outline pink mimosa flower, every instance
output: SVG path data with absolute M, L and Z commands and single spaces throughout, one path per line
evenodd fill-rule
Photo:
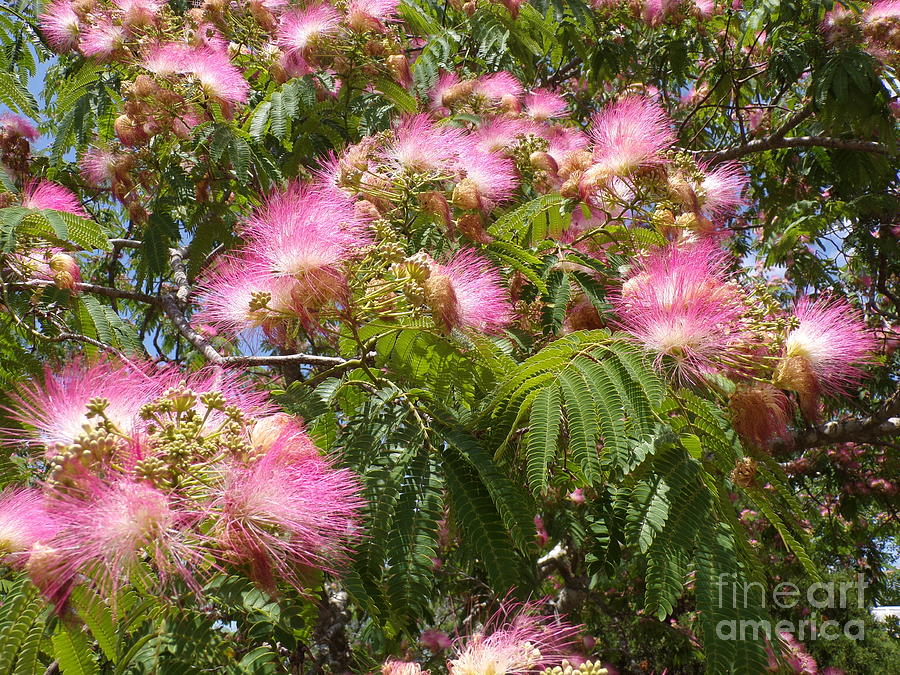
M 336 9 L 327 4 L 314 4 L 300 9 L 290 10 L 282 15 L 277 32 L 277 43 L 288 54 L 296 54 L 304 57 L 312 44 L 320 38 L 332 35 L 339 29 L 341 17 Z
M 79 35 L 81 28 L 80 19 L 74 8 L 74 2 L 70 0 L 55 0 L 44 7 L 44 11 L 39 18 L 41 30 L 51 47 L 59 53 L 65 53 L 77 48 Z
M 59 369 L 45 368 L 43 382 L 33 381 L 21 384 L 12 398 L 12 407 L 7 409 L 9 416 L 27 426 L 26 430 L 5 430 L 8 442 L 27 442 L 32 445 L 50 446 L 57 443 L 69 446 L 83 431 L 85 426 L 94 429 L 98 418 L 88 418 L 87 407 L 92 398 L 104 398 L 109 402 L 104 414 L 121 433 L 127 436 L 133 435 L 141 426 L 138 414 L 140 407 L 160 393 L 164 384 L 152 375 L 149 366 L 137 365 L 138 371 L 126 364 L 103 362 L 89 367 L 76 362 Z
M 249 85 L 238 68 L 229 59 L 227 54 L 204 46 L 194 46 L 178 43 L 171 43 L 154 46 L 148 50 L 142 65 L 149 71 L 159 76 L 180 75 L 192 75 L 200 85 L 205 95 L 230 104 L 246 102 L 249 89 Z
M 384 21 L 396 17 L 399 0 L 350 0 L 347 5 L 347 23 L 351 29 L 362 32 L 370 31 L 385 32 Z
M 499 102 L 505 97 L 512 97 L 516 99 L 520 98 L 523 93 L 523 86 L 511 73 L 504 71 L 499 72 L 479 77 L 476 81 L 474 92 L 492 101 Z
M 475 148 L 483 152 L 501 152 L 515 145 L 519 139 L 527 137 L 531 135 L 536 136 L 542 135 L 542 131 L 535 122 L 527 119 L 497 117 L 486 120 L 472 135 L 476 143 Z
M 611 104 L 594 116 L 591 134 L 594 144 L 594 161 L 608 174 L 625 175 L 643 167 L 659 165 L 666 161 L 663 153 L 675 140 L 669 117 L 659 105 L 645 98 L 632 96 Z
M 543 121 L 552 118 L 556 118 L 563 117 L 567 114 L 568 108 L 566 101 L 559 95 L 551 91 L 543 89 L 536 89 L 525 96 L 525 110 L 528 116 L 538 121 Z
M 704 169 L 704 177 L 700 185 L 699 205 L 702 211 L 713 217 L 719 218 L 730 217 L 741 207 L 746 204 L 743 194 L 749 182 L 746 172 L 739 164 L 728 162 L 716 166 L 711 169 Z
M 882 0 L 873 3 L 864 13 L 863 17 L 866 22 L 873 22 L 882 19 L 900 19 L 900 0 Z
M 545 668 L 557 665 L 574 650 L 579 628 L 554 617 L 540 615 L 536 604 L 512 604 L 502 607 L 487 623 L 485 628 L 466 638 L 458 640 L 453 657 L 448 663 L 449 675 L 483 675 L 487 673 L 520 673 L 539 672 Z
M 734 358 L 743 353 L 750 336 L 742 320 L 744 312 L 741 289 L 725 276 L 723 254 L 709 242 L 685 247 L 671 247 L 652 254 L 638 264 L 635 273 L 624 282 L 621 292 L 613 301 L 622 329 L 655 355 L 658 367 L 668 358 L 673 363 L 677 378 L 683 381 L 694 381 L 716 370 L 717 364 L 735 367 Z
M 431 111 L 442 116 L 450 115 L 450 104 L 452 102 L 454 92 L 460 89 L 461 80 L 457 74 L 453 72 L 447 72 L 440 75 L 437 82 L 429 93 L 430 101 L 429 107 Z M 444 100 L 449 95 L 450 99 Z
M 482 256 L 470 249 L 460 249 L 446 264 L 432 264 L 431 273 L 425 284 L 427 300 L 437 320 L 447 328 L 468 329 L 490 333 L 498 331 L 512 320 L 512 310 L 508 297 L 508 291 L 503 285 L 499 272 Z
M 39 490 L 28 488 L 8 488 L 0 493 L 0 562 L 19 564 L 24 563 L 28 551 L 36 542 L 46 542 L 53 537 L 58 528 L 57 520 L 46 510 L 44 494 Z
M 21 116 L 10 113 L 4 113 L 0 115 L 0 131 L 15 135 L 20 136 L 31 142 L 35 141 L 39 137 L 39 133 L 31 121 Z
M 795 305 L 794 316 L 800 323 L 786 337 L 784 359 L 800 358 L 807 363 L 823 393 L 838 395 L 846 394 L 864 378 L 864 372 L 861 366 L 870 363 L 876 344 L 874 336 L 867 328 L 860 312 L 843 299 L 826 295 L 814 300 L 804 296 Z
M 109 61 L 122 49 L 128 36 L 127 32 L 123 26 L 115 24 L 108 20 L 102 20 L 91 25 L 84 30 L 79 41 L 79 49 L 85 57 L 94 58 L 99 61 Z
M 56 536 L 47 543 L 59 554 L 53 576 L 42 585 L 42 590 L 49 597 L 58 599 L 81 573 L 86 573 L 102 593 L 112 595 L 126 581 L 132 566 L 146 554 L 151 564 L 164 576 L 172 569 L 190 582 L 192 577 L 184 565 L 196 555 L 197 545 L 182 541 L 181 530 L 187 517 L 175 509 L 168 495 L 146 483 L 122 477 L 111 484 L 96 480 L 78 497 L 68 493 L 59 495 L 48 504 L 61 524 Z
M 429 671 L 423 671 L 418 663 L 412 662 L 406 662 L 394 660 L 388 660 L 381 666 L 381 675 L 429 675 Z
M 259 327 L 267 328 L 289 316 L 295 315 L 300 309 L 300 305 L 292 297 L 298 282 L 290 278 L 276 277 L 264 263 L 251 257 L 234 255 L 221 260 L 210 270 L 204 273 L 198 283 L 200 311 L 196 318 L 224 331 L 234 334 L 250 328 Z
M 280 580 L 302 588 L 302 567 L 310 567 L 334 571 L 344 561 L 350 540 L 356 536 L 358 512 L 362 503 L 358 496 L 359 484 L 349 471 L 334 469 L 324 457 L 300 459 L 287 452 L 276 443 L 260 458 L 248 465 L 236 464 L 228 470 L 224 491 L 211 505 L 209 511 L 217 520 L 215 535 L 227 561 L 247 566 L 252 578 L 266 588 L 274 588 Z
M 294 300 L 312 308 L 338 298 L 343 294 L 346 283 L 343 264 L 358 256 L 371 241 L 368 229 L 368 222 L 357 213 L 351 200 L 335 191 L 319 191 L 313 186 L 294 183 L 286 191 L 274 193 L 268 196 L 262 207 L 255 212 L 246 225 L 245 234 L 249 240 L 248 251 L 257 258 L 277 277 L 292 277 L 297 283 L 292 291 Z
M 78 197 L 66 187 L 47 180 L 35 180 L 26 184 L 23 191 L 22 206 L 34 209 L 49 209 L 69 213 L 86 219 L 88 215 L 84 210 Z
M 111 150 L 99 148 L 89 148 L 82 156 L 79 162 L 81 173 L 90 184 L 96 187 L 109 187 L 123 172 L 123 164 L 129 156 Z
M 383 151 L 383 158 L 389 165 L 418 172 L 435 171 L 452 171 L 461 148 L 464 136 L 462 130 L 445 126 L 435 126 L 426 114 L 404 117 L 394 130 L 393 136 Z
M 509 199 L 518 184 L 518 178 L 514 164 L 511 160 L 496 154 L 471 151 L 461 153 L 459 157 L 459 166 L 465 175 L 454 192 L 454 202 L 458 191 L 466 192 L 474 203 L 458 205 L 462 208 L 479 208 L 487 213 L 496 205 Z

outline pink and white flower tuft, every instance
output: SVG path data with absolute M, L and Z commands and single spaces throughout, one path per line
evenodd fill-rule
M 487 623 L 485 628 L 466 638 L 458 640 L 453 657 L 448 663 L 449 675 L 483 675 L 487 673 L 518 673 L 539 672 L 545 668 L 557 665 L 574 651 L 579 628 L 557 618 L 538 614 L 536 604 L 512 604 L 502 607 Z
M 643 97 L 633 96 L 608 105 L 593 117 L 591 136 L 594 142 L 593 159 L 607 174 L 622 176 L 641 168 L 660 165 L 666 161 L 663 153 L 675 140 L 670 118 L 658 104 Z
M 359 485 L 350 472 L 333 468 L 326 459 L 319 457 L 298 458 L 275 442 L 264 455 L 248 466 L 241 463 L 232 466 L 227 475 L 224 491 L 210 506 L 210 512 L 217 520 L 215 535 L 227 561 L 247 566 L 252 578 L 264 587 L 273 588 L 280 578 L 298 588 L 302 586 L 301 575 L 303 567 L 313 567 L 334 571 L 344 560 L 350 540 L 356 536 L 358 513 L 362 503 L 358 495 Z
M 171 558 L 188 563 L 194 556 L 198 546 L 181 540 L 180 532 L 187 516 L 177 511 L 166 494 L 144 482 L 123 477 L 113 482 L 93 480 L 82 494 L 60 494 L 50 500 L 49 507 L 58 520 L 60 527 L 55 537 L 47 542 L 58 554 L 53 575 L 41 585 L 46 596 L 59 599 L 80 574 L 87 574 L 103 593 L 111 594 L 126 580 L 131 568 L 144 554 L 148 555 L 156 568 L 163 573 L 172 566 Z M 179 562 L 176 571 L 191 582 L 191 576 Z
M 500 102 L 506 97 L 511 97 L 515 99 L 520 99 L 524 91 L 521 82 L 510 73 L 505 71 L 499 71 L 499 72 L 479 77 L 475 82 L 474 92 L 479 95 L 493 102 Z
M 0 114 L 0 131 L 5 132 L 11 135 L 19 136 L 29 141 L 33 142 L 39 137 L 39 133 L 31 121 L 21 116 L 10 113 Z
M 234 334 L 255 327 L 272 328 L 280 320 L 299 311 L 299 304 L 293 300 L 293 292 L 297 284 L 294 279 L 283 277 L 276 277 L 262 261 L 246 257 L 235 256 L 224 258 L 202 276 L 198 284 L 201 311 L 194 317 L 199 321 L 208 323 L 220 330 Z
M 795 305 L 794 316 L 800 323 L 788 334 L 785 344 L 784 360 L 802 359 L 814 375 L 819 388 L 824 393 L 836 395 L 846 394 L 863 379 L 864 373 L 861 366 L 870 362 L 876 345 L 875 337 L 867 328 L 859 311 L 843 299 L 826 295 L 814 300 L 804 296 Z
M 563 117 L 567 114 L 568 108 L 566 101 L 559 95 L 551 91 L 543 89 L 537 89 L 524 96 L 525 110 L 528 116 L 538 121 L 544 121 L 551 118 L 558 118 Z
M 385 32 L 384 21 L 395 18 L 397 13 L 398 0 L 350 0 L 347 4 L 347 24 L 353 30 L 361 32 L 371 31 L 380 32 Z
M 43 382 L 24 382 L 12 396 L 12 407 L 7 409 L 9 416 L 25 425 L 25 430 L 5 430 L 7 440 L 49 447 L 55 444 L 70 445 L 86 428 L 94 428 L 96 420 L 87 416 L 87 405 L 94 397 L 107 399 L 106 415 L 122 434 L 130 436 L 141 426 L 137 415 L 142 404 L 160 394 L 164 384 L 150 375 L 149 367 L 137 366 L 138 370 L 116 363 L 102 362 L 89 367 L 81 363 L 72 363 L 60 369 L 45 368 Z
M 383 158 L 389 165 L 418 172 L 437 171 L 450 172 L 454 170 L 464 136 L 462 130 L 445 126 L 437 126 L 424 114 L 403 118 L 396 127 L 392 137 L 383 150 Z
M 52 538 L 58 528 L 58 522 L 45 508 L 45 498 L 41 490 L 26 488 L 12 488 L 0 492 L 0 560 L 21 563 L 27 555 L 28 550 L 37 542 L 46 542 Z M 8 555 L 10 559 L 4 560 Z
M 297 283 L 292 290 L 293 301 L 312 308 L 341 297 L 347 285 L 343 265 L 361 253 L 362 249 L 371 242 L 367 221 L 354 208 L 352 200 L 333 190 L 322 191 L 313 186 L 294 183 L 285 191 L 271 194 L 246 224 L 245 234 L 249 240 L 247 251 L 275 276 L 292 278 Z
M 430 276 L 425 282 L 426 299 L 437 321 L 448 329 L 467 329 L 490 333 L 498 331 L 512 320 L 512 309 L 499 272 L 485 259 L 471 249 L 460 249 L 446 264 L 432 264 Z
M 749 182 L 746 172 L 738 163 L 728 162 L 716 166 L 712 169 L 704 169 L 704 176 L 700 186 L 699 205 L 702 211 L 715 218 L 724 218 L 732 216 L 738 209 L 746 204 L 744 193 Z
M 249 89 L 249 85 L 238 68 L 229 59 L 227 54 L 205 46 L 194 46 L 178 43 L 169 43 L 152 47 L 147 51 L 142 65 L 150 72 L 163 77 L 174 75 L 192 75 L 200 85 L 205 95 L 229 104 L 246 102 Z
M 23 191 L 22 200 L 22 206 L 34 209 L 49 209 L 68 213 L 87 219 L 88 215 L 84 210 L 78 198 L 73 192 L 61 185 L 47 180 L 35 180 L 26 184 Z
M 665 358 L 674 364 L 676 377 L 683 381 L 695 381 L 722 366 L 737 367 L 733 360 L 744 351 L 750 339 L 750 333 L 743 321 L 743 294 L 738 286 L 727 279 L 722 251 L 708 241 L 688 246 L 674 246 L 653 253 L 638 264 L 635 271 L 623 284 L 621 292 L 612 299 L 621 328 L 637 342 L 656 355 L 656 364 L 661 367 Z
M 305 57 L 309 49 L 317 39 L 335 34 L 340 27 L 341 17 L 337 10 L 331 6 L 324 4 L 315 4 L 299 9 L 288 11 L 282 15 L 277 31 L 277 45 L 290 56 Z
M 121 51 L 128 36 L 124 27 L 113 23 L 108 20 L 101 20 L 89 26 L 82 34 L 79 41 L 79 48 L 84 57 L 93 58 L 99 61 L 108 61 Z
M 518 184 L 518 178 L 513 160 L 492 153 L 466 152 L 459 155 L 459 166 L 465 176 L 453 192 L 455 204 L 459 194 L 462 198 L 461 203 L 456 204 L 461 208 L 468 209 L 478 208 L 488 213 L 496 205 L 510 198 Z
M 45 6 L 44 11 L 39 18 L 41 30 L 51 47 L 59 53 L 64 53 L 74 50 L 78 45 L 78 41 L 81 28 L 80 18 L 76 12 L 73 0 L 56 0 Z

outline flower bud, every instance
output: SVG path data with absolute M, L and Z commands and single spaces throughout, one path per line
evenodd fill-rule
M 56 286 L 62 289 L 73 290 L 78 282 L 80 282 L 80 271 L 76 261 L 71 255 L 61 252 L 57 252 L 50 257 L 49 264 L 50 269 L 53 273 L 53 280 Z
M 395 54 L 387 57 L 386 62 L 388 70 L 397 82 L 404 87 L 408 87 L 412 85 L 412 76 L 408 60 L 404 54 Z

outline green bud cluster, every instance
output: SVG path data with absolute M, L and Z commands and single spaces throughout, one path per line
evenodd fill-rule
M 568 660 L 563 660 L 560 665 L 545 669 L 541 675 L 606 675 L 607 669 L 603 668 L 599 662 L 586 661 L 582 664 L 576 667 L 571 664 Z
M 86 424 L 82 432 L 71 445 L 56 444 L 50 448 L 49 471 L 46 483 L 56 489 L 77 487 L 78 481 L 84 474 L 86 470 L 92 470 L 112 457 L 120 445 L 120 438 L 101 428 L 95 428 Z

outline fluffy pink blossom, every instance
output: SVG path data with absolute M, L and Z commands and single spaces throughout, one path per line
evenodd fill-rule
M 900 0 L 881 0 L 878 2 L 874 2 L 863 14 L 863 19 L 867 22 L 871 23 L 880 19 L 900 19 Z
M 666 18 L 677 10 L 681 4 L 683 0 L 646 0 L 644 6 L 642 14 L 642 18 L 652 26 L 656 26 L 663 22 Z
M 192 577 L 184 565 L 196 556 L 197 545 L 183 540 L 182 531 L 187 517 L 175 509 L 168 495 L 146 483 L 123 477 L 108 483 L 95 478 L 81 494 L 62 493 L 48 503 L 59 523 L 59 530 L 48 543 L 57 555 L 51 574 L 45 574 L 42 580 L 34 580 L 45 594 L 59 602 L 72 584 L 84 572 L 104 594 L 112 594 L 125 581 L 133 565 L 145 556 L 164 577 L 173 570 L 190 582 Z
M 594 142 L 593 159 L 604 173 L 621 176 L 643 167 L 659 165 L 666 161 L 663 153 L 675 140 L 669 117 L 658 104 L 642 97 L 632 96 L 609 105 L 593 117 L 591 135 Z
M 260 458 L 248 465 L 235 463 L 228 471 L 224 491 L 211 505 L 209 511 L 218 520 L 213 533 L 228 562 L 246 566 L 253 579 L 267 588 L 274 588 L 280 579 L 298 588 L 302 586 L 302 567 L 311 567 L 333 571 L 343 563 L 350 540 L 357 535 L 357 518 L 361 504 L 358 483 L 349 471 L 334 469 L 325 458 L 299 459 L 285 452 L 276 443 Z
M 542 137 L 546 138 L 549 143 L 547 151 L 550 156 L 560 165 L 568 154 L 585 149 L 590 145 L 590 140 L 587 135 L 577 129 L 569 127 L 554 126 L 542 133 Z
M 9 416 L 25 425 L 26 429 L 4 430 L 8 442 L 25 442 L 33 445 L 50 446 L 56 443 L 69 445 L 82 433 L 85 426 L 93 428 L 97 420 L 87 417 L 87 405 L 92 398 L 107 398 L 106 416 L 125 435 L 130 436 L 141 426 L 137 415 L 141 405 L 160 393 L 163 383 L 152 376 L 148 366 L 135 366 L 111 362 L 102 362 L 89 367 L 78 361 L 56 369 L 46 367 L 42 381 L 30 381 L 21 384 L 11 398 L 11 406 L 6 409 Z
M 468 637 L 457 641 L 452 659 L 448 663 L 449 675 L 483 675 L 487 673 L 516 673 L 539 672 L 544 669 L 558 664 L 574 650 L 579 628 L 555 617 L 539 615 L 537 604 L 520 604 L 510 603 L 501 608 L 487 623 L 483 629 Z
M 388 660 L 381 666 L 381 675 L 428 675 L 430 671 L 423 671 L 418 663 L 414 662 L 406 662 L 395 660 Z
M 203 274 L 198 283 L 198 301 L 202 309 L 194 317 L 228 333 L 237 333 L 252 328 L 261 327 L 271 335 L 277 324 L 286 317 L 295 315 L 302 309 L 292 296 L 298 282 L 290 278 L 275 276 L 265 263 L 259 260 L 237 255 L 220 259 L 214 267 Z
M 337 10 L 328 4 L 313 4 L 306 7 L 285 12 L 282 16 L 278 27 L 276 36 L 279 47 L 289 54 L 293 54 L 303 57 L 317 39 L 334 34 L 340 26 L 341 17 Z
M 419 172 L 436 171 L 450 172 L 454 169 L 463 141 L 464 135 L 462 130 L 452 127 L 435 125 L 426 114 L 404 117 L 395 128 L 392 136 L 382 152 L 383 159 L 391 166 Z
M 459 157 L 459 166 L 465 177 L 454 192 L 455 199 L 458 191 L 468 191 L 476 204 L 460 204 L 460 208 L 478 208 L 488 213 L 496 205 L 510 198 L 518 183 L 518 179 L 514 164 L 511 160 L 493 153 L 471 152 L 462 152 Z
M 196 79 L 207 96 L 218 99 L 226 103 L 244 103 L 247 99 L 249 85 L 238 68 L 231 63 L 227 54 L 205 46 L 193 46 L 177 43 L 169 43 L 152 47 L 147 52 L 142 65 L 151 72 L 159 76 L 182 75 L 191 75 Z
M 876 345 L 875 337 L 867 328 L 859 311 L 854 308 L 844 299 L 826 295 L 814 300 L 804 296 L 795 305 L 794 316 L 800 323 L 787 335 L 784 354 L 786 359 L 797 357 L 804 359 L 811 369 L 822 392 L 837 395 L 846 394 L 865 377 L 861 366 L 870 362 Z
M 292 277 L 298 284 L 292 291 L 295 300 L 311 307 L 338 298 L 345 288 L 344 263 L 358 256 L 363 248 L 371 242 L 367 221 L 357 213 L 351 200 L 333 191 L 319 191 L 313 186 L 294 183 L 285 191 L 271 194 L 246 224 L 245 235 L 249 240 L 248 251 L 257 258 L 277 277 Z
M 56 533 L 58 526 L 55 518 L 47 511 L 43 494 L 40 490 L 27 488 L 9 488 L 0 493 L 0 561 L 7 563 L 23 563 L 28 551 L 36 542 L 46 542 Z
M 39 137 L 39 133 L 31 121 L 21 116 L 10 113 L 4 113 L 0 115 L 0 130 L 9 134 L 23 137 L 27 140 L 33 142 Z
M 124 26 L 133 27 L 151 25 L 156 19 L 163 6 L 166 4 L 163 0 L 113 0 L 113 3 L 121 13 L 121 21 Z
M 713 217 L 718 218 L 730 217 L 741 207 L 745 205 L 744 192 L 749 182 L 746 172 L 738 163 L 728 162 L 717 165 L 711 169 L 703 169 L 704 178 L 700 184 L 699 205 L 701 210 Z
M 445 96 L 454 90 L 461 82 L 459 76 L 453 72 L 441 73 L 436 83 L 429 93 L 430 102 L 429 107 L 431 111 L 442 116 L 450 115 L 449 104 L 445 100 Z
M 436 629 L 429 629 L 422 632 L 420 636 L 419 641 L 424 647 L 435 653 L 449 649 L 452 645 L 452 641 L 449 636 L 445 633 Z
M 39 18 L 41 30 L 51 47 L 58 52 L 63 53 L 71 51 L 77 47 L 81 26 L 79 17 L 74 8 L 74 2 L 70 0 L 55 0 L 44 7 L 44 11 Z
M 351 29 L 362 32 L 369 31 L 384 32 L 384 21 L 391 19 L 396 17 L 399 0 L 350 0 L 347 4 L 346 10 L 347 14 L 347 24 Z
M 635 271 L 624 283 L 621 292 L 612 299 L 621 328 L 637 342 L 656 355 L 656 364 L 661 367 L 666 359 L 673 364 L 676 376 L 683 381 L 693 381 L 717 369 L 717 364 L 734 365 L 734 358 L 742 353 L 750 336 L 742 320 L 744 311 L 741 290 L 726 278 L 723 253 L 710 243 L 701 243 L 690 246 L 673 246 L 653 253 L 638 264 Z
M 526 114 L 530 117 L 538 121 L 543 121 L 550 118 L 556 118 L 563 117 L 567 114 L 568 108 L 566 101 L 559 95 L 554 92 L 544 89 L 536 89 L 526 95 L 524 101 Z
M 519 139 L 532 135 L 537 136 L 541 135 L 541 131 L 535 122 L 527 119 L 499 117 L 495 117 L 484 121 L 479 128 L 472 133 L 472 137 L 475 141 L 475 149 L 484 152 L 500 152 L 508 149 L 515 145 Z
M 489 333 L 496 332 L 512 320 L 512 309 L 499 272 L 482 256 L 470 249 L 461 249 L 446 263 L 432 265 L 430 277 L 425 282 L 427 297 L 436 319 L 447 328 L 469 329 Z
M 112 23 L 108 18 L 89 25 L 82 33 L 79 42 L 79 49 L 85 57 L 94 58 L 99 61 L 107 61 L 112 59 L 123 47 L 128 36 L 125 28 L 121 25 Z
M 78 163 L 81 170 L 81 174 L 93 187 L 108 187 L 121 172 L 122 154 L 101 148 L 89 148 L 81 157 Z
M 505 97 L 512 97 L 519 100 L 523 93 L 523 86 L 511 73 L 504 71 L 499 72 L 479 77 L 475 83 L 474 92 L 492 101 L 497 102 L 501 101 Z
M 84 210 L 78 198 L 73 192 L 61 185 L 47 180 L 34 180 L 25 185 L 22 197 L 22 206 L 34 209 L 49 209 L 69 213 L 87 219 L 88 215 Z

